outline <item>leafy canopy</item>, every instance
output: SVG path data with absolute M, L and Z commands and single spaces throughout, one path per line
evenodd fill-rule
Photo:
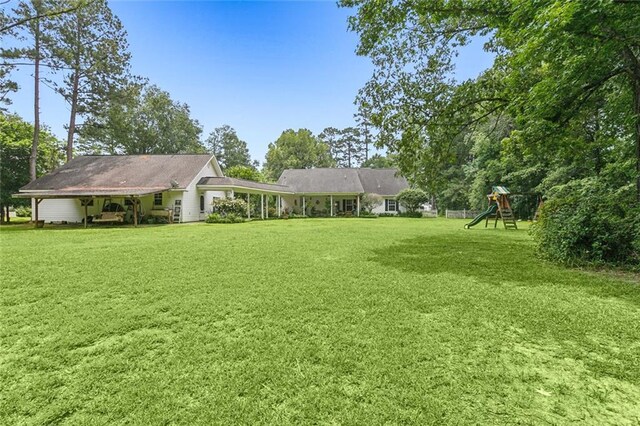
M 282 133 L 280 137 L 274 142 L 269 144 L 264 169 L 267 178 L 277 180 L 284 169 L 301 169 L 317 167 L 331 167 L 336 164 L 330 155 L 328 146 L 322 142 L 307 129 L 300 129 L 296 131 L 289 129 Z

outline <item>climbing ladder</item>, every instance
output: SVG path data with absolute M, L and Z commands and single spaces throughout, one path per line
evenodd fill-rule
M 490 218 L 494 218 L 494 228 L 496 228 L 498 220 L 502 219 L 505 229 L 513 229 L 518 230 L 514 214 L 511 208 L 508 198 L 509 190 L 503 186 L 495 186 L 493 189 L 493 193 L 488 195 L 489 201 L 491 203 L 496 203 L 498 207 L 494 215 L 488 216 L 485 223 L 485 227 L 487 228 Z
M 518 229 L 513 212 L 509 205 L 502 207 L 501 208 L 499 204 L 498 211 L 499 215 L 502 219 L 505 229 Z M 496 221 L 497 223 L 497 216 Z

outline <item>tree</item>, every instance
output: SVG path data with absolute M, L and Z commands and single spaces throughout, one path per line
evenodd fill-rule
M 338 162 L 339 153 L 341 149 L 341 131 L 334 127 L 327 127 L 318 135 L 319 139 L 329 147 L 329 153 L 336 163 Z
M 0 115 L 0 221 L 9 221 L 9 206 L 23 204 L 29 200 L 13 199 L 12 194 L 17 193 L 21 187 L 30 182 L 30 161 L 33 131 L 33 126 L 14 115 L 6 115 L 4 113 Z M 38 147 L 39 151 L 37 167 L 37 176 L 47 173 L 57 167 L 62 159 L 60 143 L 56 138 L 45 130 L 41 132 L 41 142 Z
M 207 149 L 211 154 L 215 155 L 222 169 L 225 170 L 237 166 L 252 166 L 251 158 L 248 150 L 247 143 L 238 137 L 235 129 L 226 124 L 213 130 L 205 141 L 205 145 Z
M 549 157 L 564 148 L 556 142 L 572 143 L 567 136 L 590 107 L 592 100 L 616 95 L 627 100 L 626 107 L 615 116 L 608 117 L 620 130 L 635 159 L 633 178 L 636 188 L 636 199 L 640 202 L 640 2 L 621 0 L 592 1 L 572 0 L 561 2 L 550 0 L 537 1 L 467 0 L 440 2 L 342 0 L 340 5 L 358 8 L 350 20 L 350 28 L 360 34 L 359 54 L 371 56 L 376 67 L 373 77 L 361 91 L 358 99 L 361 109 L 370 109 L 372 123 L 381 130 L 381 143 L 399 154 L 398 163 L 405 174 L 430 177 L 436 191 L 443 186 L 442 173 L 452 162 L 455 135 L 494 114 L 509 113 L 514 118 L 517 132 L 510 137 L 526 151 L 544 150 Z M 478 37 L 485 37 L 485 47 L 495 58 L 494 66 L 475 80 L 459 83 L 453 79 L 454 59 L 460 48 Z
M 383 156 L 379 154 L 374 154 L 362 163 L 361 163 L 360 167 L 365 168 L 391 168 L 395 167 L 395 163 L 394 159 L 392 155 Z
M 53 22 L 52 36 L 48 43 L 48 48 L 59 67 L 66 70 L 62 85 L 53 80 L 52 84 L 70 105 L 70 111 L 67 140 L 67 162 L 73 158 L 74 137 L 78 130 L 77 121 L 78 116 L 88 117 L 100 114 L 106 103 L 108 95 L 117 88 L 125 84 L 125 78 L 128 72 L 130 56 L 125 31 L 120 21 L 109 8 L 106 0 L 93 0 L 84 6 L 66 14 L 58 15 Z M 72 4 L 67 0 L 60 0 L 63 8 L 71 8 Z
M 265 178 L 261 172 L 250 166 L 240 165 L 235 165 L 225 170 L 225 175 L 229 177 L 243 179 L 258 182 L 266 182 Z
M 429 197 L 427 193 L 420 189 L 414 189 L 408 188 L 401 191 L 396 197 L 397 201 L 406 208 L 409 213 L 414 213 L 418 211 L 422 205 L 429 201 Z
M 338 167 L 343 167 L 347 168 L 356 167 L 365 159 L 364 141 L 358 128 L 353 127 L 349 127 L 340 131 L 339 147 L 336 154 L 336 160 Z
M 205 149 L 200 142 L 201 127 L 197 120 L 191 118 L 189 106 L 172 100 L 169 93 L 153 85 L 148 86 L 138 83 L 132 83 L 112 93 L 108 105 L 100 116 L 92 117 L 83 127 L 81 134 L 81 150 L 86 153 L 129 154 L 158 154 L 203 153 Z
M 384 200 L 380 195 L 371 193 L 366 193 L 361 197 L 360 204 L 362 209 L 369 213 L 374 209 L 382 204 Z
M 331 167 L 336 164 L 329 154 L 329 147 L 312 134 L 312 132 L 306 129 L 300 129 L 296 131 L 289 129 L 282 133 L 280 137 L 274 142 L 269 144 L 264 167 L 266 177 L 276 181 L 284 169 L 301 169 L 319 167 Z

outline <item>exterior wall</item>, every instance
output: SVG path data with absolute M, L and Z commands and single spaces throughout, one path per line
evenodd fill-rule
M 196 186 L 199 180 L 203 177 L 219 177 L 210 161 L 197 175 L 182 194 L 182 209 L 181 222 L 190 222 L 204 220 L 206 215 L 211 212 L 211 203 L 214 197 L 220 198 L 225 196 L 223 191 L 199 191 Z M 205 213 L 201 214 L 200 207 L 200 196 L 204 194 L 205 200 Z
M 380 214 L 397 214 L 398 212 L 394 212 L 388 211 L 385 210 L 385 204 L 386 204 L 384 200 L 389 199 L 395 199 L 395 197 L 383 197 L 383 200 L 380 206 L 375 207 L 372 211 L 373 213 Z M 398 204 L 399 212 L 404 212 L 407 210 L 403 207 Z
M 47 222 L 55 222 L 66 221 L 71 223 L 82 222 L 84 215 L 83 209 L 79 200 L 73 199 L 43 199 L 38 206 L 38 219 Z M 35 220 L 35 201 L 33 198 L 31 203 L 32 209 L 32 220 Z M 97 204 L 94 200 L 94 207 L 88 207 L 88 211 L 93 212 Z

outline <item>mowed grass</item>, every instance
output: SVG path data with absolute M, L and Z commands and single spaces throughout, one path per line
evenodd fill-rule
M 133 228 L 35 229 L 18 226 L 0 228 L 1 248 L 0 359 L 0 424 L 552 424 L 637 425 L 640 421 L 640 289 L 635 276 L 604 275 L 561 268 L 536 260 L 527 230 L 462 229 L 463 220 L 382 218 L 270 221 L 231 225 L 196 224 Z

